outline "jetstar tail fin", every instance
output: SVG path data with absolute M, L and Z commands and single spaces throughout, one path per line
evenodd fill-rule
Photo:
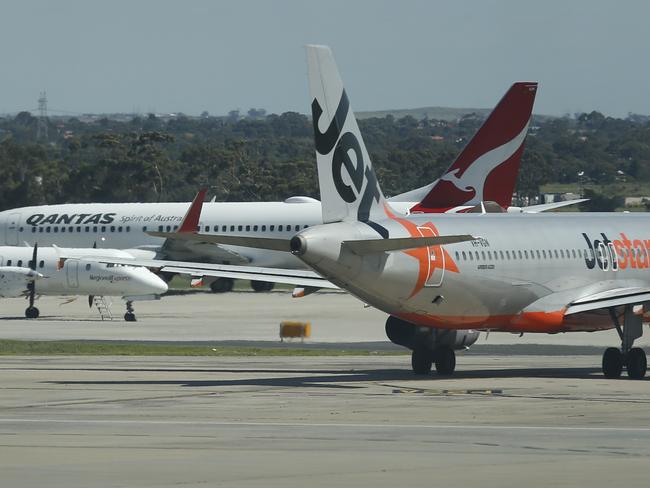
M 331 51 L 328 47 L 324 46 L 306 45 L 310 88 L 312 99 L 312 112 L 318 172 L 324 223 L 350 220 L 369 221 L 375 214 L 384 217 L 383 208 L 386 203 L 378 182 L 369 156 L 360 132 Z
M 461 206 L 472 206 L 484 201 L 494 201 L 504 208 L 510 207 L 518 173 L 537 88 L 537 82 L 516 82 L 508 91 L 444 175 L 434 184 L 422 201 L 411 209 L 412 212 L 431 212 L 442 211 Z

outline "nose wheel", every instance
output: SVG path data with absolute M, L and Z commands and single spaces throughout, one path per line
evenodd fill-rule
M 629 379 L 641 379 L 645 377 L 647 370 L 647 359 L 645 351 L 638 347 L 632 347 L 636 339 L 642 336 L 642 316 L 634 314 L 632 305 L 627 305 L 625 308 L 623 326 L 620 324 L 618 316 L 614 309 L 610 309 L 610 315 L 621 340 L 621 349 L 611 347 L 606 349 L 603 355 L 602 362 L 602 368 L 604 376 L 609 379 L 619 378 L 622 374 L 623 369 L 626 368 Z
M 39 317 L 40 313 L 38 308 L 33 306 L 29 306 L 25 311 L 25 317 L 29 319 L 35 319 Z
M 134 311 L 133 305 L 131 301 L 127 301 L 126 304 L 126 310 L 127 310 L 124 316 L 124 320 L 128 322 L 133 322 L 137 321 Z

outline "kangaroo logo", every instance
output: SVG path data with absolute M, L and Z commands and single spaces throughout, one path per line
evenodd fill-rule
M 523 144 L 528 130 L 528 122 L 523 129 L 511 140 L 483 154 L 464 167 L 466 168 L 459 167 L 452 169 L 440 178 L 440 181 L 451 183 L 457 189 L 467 195 L 466 203 L 473 199 L 479 202 L 484 200 L 484 186 L 488 176 L 492 171 L 512 157 Z
M 335 187 L 340 197 L 347 203 L 353 203 L 361 196 L 357 216 L 359 221 L 368 222 L 373 199 L 379 202 L 381 195 L 375 174 L 371 166 L 365 164 L 361 143 L 355 134 L 349 131 L 341 134 L 349 112 L 349 101 L 345 90 L 343 90 L 336 112 L 325 132 L 321 132 L 318 124 L 323 112 L 322 108 L 315 97 L 312 103 L 312 116 L 315 138 L 315 146 L 318 153 L 325 156 L 333 150 L 332 159 L 332 176 Z M 343 167 L 346 171 L 353 185 L 347 184 L 343 178 Z M 352 152 L 355 157 L 350 157 Z M 366 184 L 363 190 L 365 180 Z

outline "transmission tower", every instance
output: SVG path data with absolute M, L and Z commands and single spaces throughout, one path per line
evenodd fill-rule
M 48 141 L 47 105 L 47 99 L 46 92 L 42 91 L 38 100 L 38 107 L 39 115 L 37 123 L 37 134 L 36 136 L 37 140 L 41 140 Z

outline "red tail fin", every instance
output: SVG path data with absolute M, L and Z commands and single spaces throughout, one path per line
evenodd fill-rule
M 182 221 L 177 232 L 182 233 L 188 233 L 197 232 L 203 203 L 206 193 L 206 189 L 201 189 L 196 195 Z
M 537 82 L 518 82 L 511 87 L 444 175 L 436 182 L 427 196 L 418 204 L 411 209 L 412 212 L 433 212 L 437 210 L 469 205 L 475 205 L 483 201 L 494 201 L 504 208 L 510 206 L 515 185 L 537 88 Z

